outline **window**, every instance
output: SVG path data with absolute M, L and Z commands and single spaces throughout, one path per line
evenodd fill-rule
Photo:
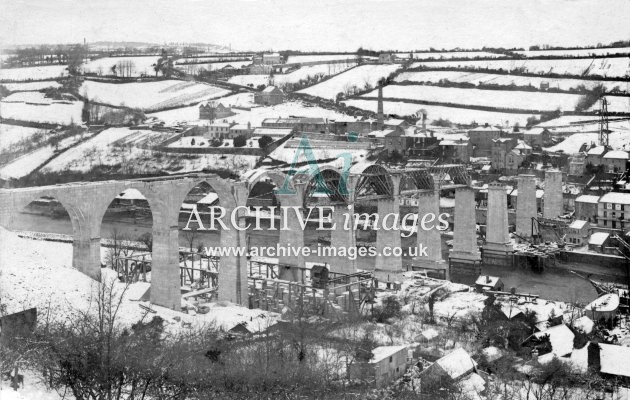
M 393 360 L 393 356 L 390 356 L 389 359 L 390 364 Z

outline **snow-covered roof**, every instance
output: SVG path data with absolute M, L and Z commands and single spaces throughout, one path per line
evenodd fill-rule
M 574 229 L 581 229 L 589 222 L 582 220 L 574 220 L 569 226 L 569 228 Z
M 605 153 L 606 152 L 606 148 L 603 146 L 598 146 L 594 147 L 589 150 L 588 149 L 587 155 L 601 155 Z
M 498 282 L 500 278 L 498 277 L 486 275 L 480 275 L 477 279 L 475 283 L 476 285 L 489 286 L 495 286 L 497 282 Z
M 515 149 L 522 150 L 530 150 L 533 148 L 524 142 L 525 141 L 519 140 L 519 141 L 519 142 Z
M 630 204 L 630 193 L 610 192 L 600 197 L 599 202 L 602 203 L 629 204 Z
M 377 363 L 397 353 L 402 350 L 406 349 L 406 346 L 381 346 L 372 350 L 373 357 L 368 362 L 371 363 Z
M 368 137 L 385 137 L 395 132 L 391 129 L 386 129 L 384 130 L 376 130 L 369 133 L 368 132 Z
M 405 123 L 407 121 L 400 119 L 395 119 L 391 118 L 384 121 L 384 125 L 389 126 L 398 126 Z
M 628 152 L 619 150 L 613 150 L 615 151 L 610 151 L 605 154 L 603 158 L 606 159 L 621 159 L 626 160 L 630 158 Z
M 576 329 L 581 331 L 586 334 L 590 334 L 592 331 L 594 326 L 594 322 L 587 316 L 586 315 L 576 319 L 573 323 L 573 327 Z
M 502 312 L 508 319 L 511 319 L 524 312 L 518 307 L 514 305 L 502 303 L 500 308 Z
M 290 133 L 294 130 L 291 128 L 276 128 L 260 127 L 256 127 L 258 128 L 254 128 L 254 135 L 261 136 L 265 135 L 270 136 L 285 136 Z
M 266 93 L 270 93 L 274 92 L 277 88 L 274 86 L 268 86 L 261 92 Z
M 602 246 L 606 241 L 610 235 L 608 234 L 610 233 L 602 232 L 596 232 L 591 235 L 591 236 L 589 240 L 589 245 L 591 245 Z
M 596 204 L 599 202 L 600 196 L 590 195 L 580 195 L 582 196 L 578 196 L 575 201 L 577 202 L 581 202 L 586 203 Z
M 491 126 L 485 127 L 485 126 L 483 127 L 478 127 L 470 130 L 469 132 L 499 132 L 502 130 Z
M 630 377 L 630 363 L 627 361 L 630 360 L 630 347 L 599 343 L 600 351 L 600 358 L 601 372 L 612 375 Z
M 460 378 L 476 367 L 474 360 L 470 356 L 464 349 L 459 348 L 434 362 L 438 365 L 448 374 L 451 379 L 456 380 Z
M 573 340 L 575 335 L 566 325 L 562 324 L 550 328 L 543 332 L 538 332 L 533 335 L 538 338 L 548 335 L 552 348 L 553 353 L 558 356 L 564 356 L 571 353 L 573 349 Z
M 486 360 L 490 362 L 494 361 L 498 359 L 502 356 L 502 350 L 494 346 L 490 346 L 481 350 L 481 352 L 486 359 Z
M 209 193 L 204 197 L 197 202 L 199 204 L 212 204 L 218 200 L 218 194 L 213 192 L 212 192 L 210 193 Z

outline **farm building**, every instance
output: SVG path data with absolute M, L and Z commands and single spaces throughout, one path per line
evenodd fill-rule
M 267 106 L 280 104 L 284 102 L 285 95 L 280 89 L 274 86 L 267 86 L 262 92 L 258 92 L 254 94 L 254 102 L 257 104 L 265 105 Z
M 349 370 L 349 374 L 352 379 L 374 380 L 377 386 L 383 386 L 392 380 L 401 376 L 405 373 L 407 366 L 407 356 L 408 350 L 406 346 L 381 346 L 372 350 L 372 357 L 368 360 L 360 360 L 350 366 Z
M 199 119 L 208 120 L 224 119 L 231 116 L 235 115 L 229 107 L 225 107 L 222 103 L 212 102 L 208 102 L 200 104 L 199 109 Z

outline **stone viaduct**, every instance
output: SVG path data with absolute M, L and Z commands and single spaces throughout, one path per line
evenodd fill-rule
M 9 229 L 13 228 L 21 210 L 32 201 L 45 196 L 53 197 L 61 203 L 70 215 L 73 231 L 73 267 L 95 279 L 100 280 L 100 256 L 101 224 L 104 214 L 114 198 L 126 189 L 136 189 L 146 197 L 152 213 L 153 225 L 152 271 L 150 299 L 153 304 L 179 310 L 181 299 L 179 272 L 179 236 L 178 221 L 181 205 L 191 189 L 205 182 L 217 193 L 220 205 L 229 215 L 239 206 L 239 226 L 245 227 L 245 208 L 251 189 L 262 180 L 274 182 L 276 197 L 282 206 L 304 207 L 312 204 L 314 192 L 324 189 L 328 198 L 326 205 L 334 206 L 332 218 L 338 227 L 331 232 L 331 241 L 335 247 L 355 247 L 355 231 L 342 228 L 347 217 L 352 222 L 355 203 L 375 202 L 379 215 L 400 212 L 400 196 L 421 195 L 418 210 L 420 214 L 439 211 L 439 186 L 435 181 L 435 173 L 425 169 L 398 171 L 389 171 L 381 165 L 365 162 L 353 165 L 348 174 L 343 174 L 340 168 L 332 165 L 319 166 L 318 175 L 307 169 L 286 173 L 275 170 L 254 170 L 242 181 L 223 179 L 213 174 L 191 174 L 178 176 L 114 181 L 86 182 L 14 189 L 0 189 L 0 225 Z M 231 255 L 222 257 L 217 298 L 248 306 L 248 270 L 246 256 Z M 279 245 L 304 246 L 304 235 L 298 218 L 288 218 L 278 226 L 288 225 L 289 230 L 280 230 Z M 385 257 L 381 255 L 375 259 L 375 275 L 381 279 L 397 277 L 402 271 L 402 257 Z M 429 257 L 424 262 L 441 263 L 439 231 L 418 231 L 418 242 L 430 246 Z M 247 247 L 246 231 L 230 229 L 221 231 L 220 247 Z M 385 247 L 401 247 L 400 231 L 379 229 L 377 233 L 376 245 L 377 251 Z M 328 260 L 334 272 L 356 273 L 356 262 L 344 257 L 336 256 Z M 302 255 L 280 257 L 279 264 L 304 267 L 305 262 Z M 297 280 L 296 268 L 280 268 L 280 279 Z M 474 220 L 460 230 L 462 235 L 474 235 Z M 466 202 L 473 209 L 461 210 L 463 214 L 474 215 L 474 203 Z M 468 192 L 469 188 L 464 181 L 457 186 Z M 467 246 L 460 251 L 474 252 L 471 246 Z M 467 238 L 466 243 L 474 243 Z M 459 236 L 456 228 L 455 237 Z

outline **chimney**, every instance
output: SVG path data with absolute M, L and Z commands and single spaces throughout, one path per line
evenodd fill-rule
M 379 84 L 378 91 L 378 95 L 377 116 L 377 130 L 383 130 L 384 125 L 383 106 L 383 99 L 382 86 L 383 85 Z
M 422 129 L 423 133 L 426 133 L 426 120 L 427 114 L 426 112 L 422 112 Z

